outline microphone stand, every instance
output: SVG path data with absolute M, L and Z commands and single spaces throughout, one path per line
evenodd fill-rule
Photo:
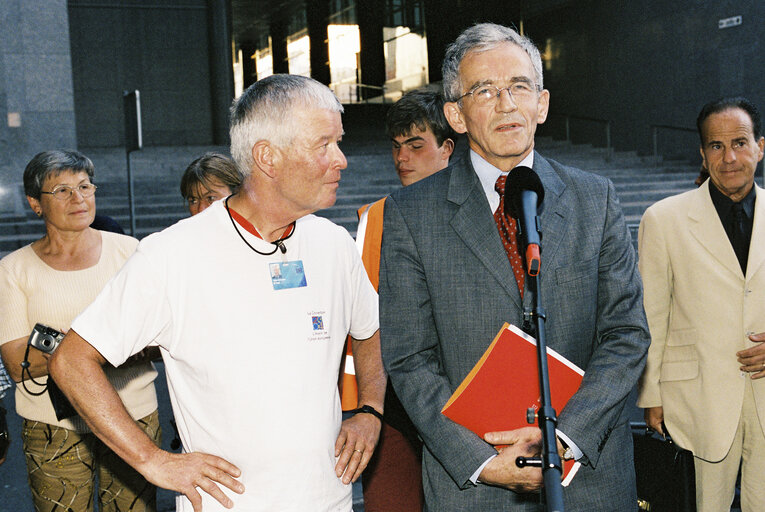
M 533 425 L 535 416 L 542 432 L 542 457 L 517 457 L 516 462 L 518 467 L 541 467 L 543 472 L 544 490 L 548 512 L 564 512 L 563 491 L 561 482 L 562 470 L 562 464 L 557 449 L 557 438 L 556 431 L 557 417 L 551 402 L 545 333 L 545 321 L 546 317 L 540 292 L 540 279 L 539 272 L 541 268 L 533 275 L 529 271 L 526 278 L 528 285 L 527 293 L 531 294 L 532 302 L 531 319 L 534 323 L 536 330 L 539 387 L 541 392 L 540 401 L 540 409 L 536 415 L 531 407 L 527 412 L 527 421 Z M 538 230 L 540 220 L 536 217 L 536 224 Z

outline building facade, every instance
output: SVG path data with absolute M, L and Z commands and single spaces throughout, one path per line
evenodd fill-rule
M 546 87 L 552 92 L 551 118 L 541 132 L 561 138 L 566 124 L 574 141 L 604 145 L 604 124 L 609 124 L 611 146 L 650 155 L 656 139 L 660 155 L 690 154 L 696 151 L 692 124 L 700 105 L 717 96 L 742 94 L 761 106 L 765 97 L 760 86 L 765 78 L 765 57 L 761 49 L 765 3 L 753 1 L 615 2 L 607 0 L 529 0 L 469 2 L 462 0 L 89 0 L 4 0 L 0 5 L 0 115 L 0 166 L 16 166 L 41 150 L 56 147 L 118 147 L 124 143 L 123 91 L 141 91 L 144 145 L 226 144 L 228 108 L 235 95 L 255 80 L 271 73 L 305 73 L 332 87 L 344 103 L 394 101 L 403 91 L 441 81 L 440 65 L 446 47 L 462 29 L 474 23 L 488 21 L 516 26 L 535 41 L 544 54 Z

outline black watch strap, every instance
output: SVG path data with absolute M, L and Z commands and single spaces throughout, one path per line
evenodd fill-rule
M 371 406 L 369 405 L 362 405 L 362 406 L 347 412 L 354 414 L 363 413 L 368 413 L 373 415 L 383 422 L 383 414 L 382 414 Z

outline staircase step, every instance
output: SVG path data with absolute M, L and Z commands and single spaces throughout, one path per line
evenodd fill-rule
M 587 145 L 578 145 L 538 136 L 535 147 L 544 155 L 562 163 L 600 174 L 611 179 L 615 186 L 635 244 L 637 237 L 637 227 L 644 210 L 657 200 L 694 188 L 693 182 L 698 173 L 698 167 L 681 161 L 666 161 L 638 155 L 633 151 L 612 152 Z M 130 159 L 133 178 L 137 233 L 138 239 L 158 231 L 188 216 L 186 206 L 179 192 L 180 177 L 187 164 L 207 150 L 227 154 L 227 148 L 216 146 L 202 147 L 148 148 L 132 153 Z M 343 172 L 336 205 L 316 213 L 320 216 L 328 218 L 355 235 L 357 221 L 356 209 L 387 195 L 401 187 L 392 167 L 389 144 L 382 139 L 379 143 L 358 142 L 343 144 L 349 166 Z M 127 197 L 127 170 L 125 154 L 117 149 L 92 148 L 83 150 L 96 164 L 97 202 L 98 212 L 112 217 L 129 231 L 129 209 Z M 0 210 L 0 256 L 34 241 L 44 232 L 44 223 L 30 212 L 18 176 L 19 182 L 4 186 Z

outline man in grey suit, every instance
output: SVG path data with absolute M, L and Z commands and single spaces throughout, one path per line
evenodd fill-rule
M 531 167 L 539 176 L 546 192 L 540 211 L 543 251 L 540 289 L 547 313 L 546 329 L 548 345 L 587 371 L 581 386 L 558 416 L 559 452 L 582 462 L 579 472 L 563 494 L 568 510 L 606 511 L 635 510 L 636 500 L 631 437 L 626 408 L 627 398 L 642 371 L 649 342 L 635 255 L 612 184 L 606 179 L 547 160 L 533 151 L 535 129 L 548 116 L 549 92 L 543 89 L 541 57 L 531 41 L 507 27 L 482 23 L 466 30 L 448 49 L 443 66 L 446 118 L 455 130 L 468 136 L 469 154 L 439 173 L 394 193 L 386 202 L 381 265 L 380 300 L 383 359 L 396 391 L 424 441 L 423 478 L 427 509 L 437 512 L 471 510 L 538 510 L 541 470 L 515 467 L 516 456 L 538 453 L 540 434 L 536 426 L 487 436 L 486 441 L 440 414 L 441 408 L 481 356 L 505 321 L 521 326 L 531 298 L 517 282 L 492 213 L 501 201 L 494 182 L 520 164 Z

